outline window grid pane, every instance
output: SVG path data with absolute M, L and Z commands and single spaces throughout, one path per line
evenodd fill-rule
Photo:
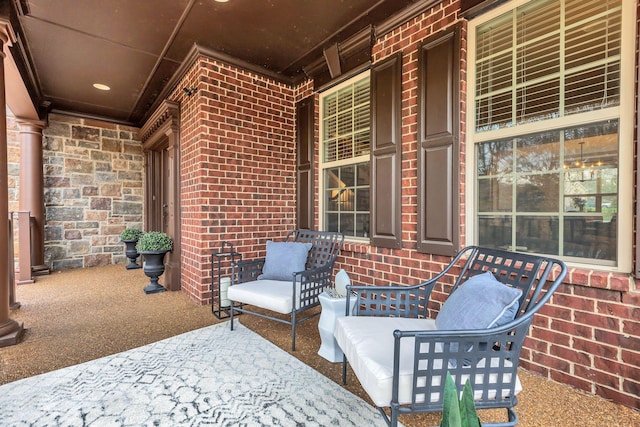
M 481 245 L 513 249 L 521 251 L 605 261 L 616 261 L 617 234 L 619 141 L 618 120 L 614 120 L 581 126 L 476 144 L 477 176 L 478 241 Z
M 341 231 L 347 236 L 368 237 L 369 233 L 370 202 L 369 185 L 369 162 L 355 162 L 370 154 L 370 81 L 368 75 L 338 89 L 322 98 L 323 124 L 321 137 L 323 157 L 323 163 L 340 162 L 323 168 L 323 203 L 324 229 L 330 231 Z

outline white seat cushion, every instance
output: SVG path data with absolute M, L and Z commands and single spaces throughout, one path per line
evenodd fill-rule
M 393 353 L 394 341 L 393 334 L 394 330 L 413 331 L 436 330 L 435 321 L 430 319 L 418 319 L 354 316 L 337 318 L 334 335 L 362 386 L 377 407 L 389 407 L 391 400 L 393 376 Z M 413 379 L 414 339 L 403 339 L 401 343 L 400 362 L 399 395 L 399 404 L 411 404 Z M 432 384 L 437 384 L 444 379 L 437 376 L 431 377 Z M 521 390 L 521 386 L 518 378 L 516 378 L 516 394 Z M 497 374 L 491 376 L 490 381 L 496 382 Z M 431 401 L 437 401 L 439 396 L 430 396 Z M 476 398 L 480 397 L 481 392 L 476 392 Z M 478 375 L 477 380 L 481 381 L 482 377 Z M 492 360 L 492 364 L 499 362 Z
M 257 280 L 234 285 L 228 288 L 228 297 L 231 301 L 249 304 L 283 314 L 290 314 L 293 309 L 292 281 L 266 280 Z M 299 308 L 300 283 L 296 283 L 296 308 Z

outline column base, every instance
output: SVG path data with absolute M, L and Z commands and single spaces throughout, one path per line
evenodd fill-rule
M 0 329 L 5 330 L 9 329 L 11 331 L 4 334 L 5 335 L 0 336 L 0 348 L 9 346 L 17 344 L 22 340 L 24 334 L 24 330 L 23 323 L 19 323 L 9 319 L 9 321 Z

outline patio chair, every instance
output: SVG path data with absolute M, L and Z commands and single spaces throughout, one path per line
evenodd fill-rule
M 319 305 L 319 296 L 324 290 L 332 285 L 333 269 L 335 261 L 344 241 L 343 233 L 305 230 L 296 230 L 289 232 L 284 242 L 266 242 L 266 258 L 237 262 L 232 265 L 233 284 L 229 288 L 227 297 L 231 300 L 230 315 L 230 326 L 233 331 L 234 314 L 246 313 L 292 325 L 292 352 L 295 348 L 296 328 L 297 324 L 319 314 L 319 311 L 303 317 L 302 313 Z M 290 316 L 290 320 L 256 311 L 247 305 Z
M 348 286 L 347 307 L 351 298 L 356 298 L 355 314 L 337 320 L 334 336 L 345 355 L 343 363 L 343 381 L 346 385 L 347 361 L 351 366 L 356 376 L 389 425 L 395 427 L 401 414 L 442 411 L 446 372 L 450 371 L 460 392 L 468 378 L 474 391 L 475 404 L 478 409 L 503 408 L 507 410 L 507 422 L 483 425 L 516 426 L 518 419 L 513 407 L 517 404 L 517 394 L 522 388 L 517 375 L 520 353 L 534 315 L 549 299 L 565 277 L 567 269 L 563 262 L 551 258 L 482 247 L 466 247 L 438 275 L 423 283 L 412 286 Z M 437 283 L 453 284 L 451 291 L 435 319 L 428 319 L 427 306 L 431 292 Z

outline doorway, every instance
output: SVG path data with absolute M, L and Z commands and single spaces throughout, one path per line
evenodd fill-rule
M 167 233 L 173 240 L 173 250 L 166 255 L 165 262 L 164 287 L 169 290 L 181 290 L 181 261 L 180 208 L 179 191 L 180 179 L 179 156 L 179 114 L 178 103 L 165 101 L 149 119 L 140 132 L 140 137 L 145 158 L 145 230 L 150 231 L 159 231 Z

